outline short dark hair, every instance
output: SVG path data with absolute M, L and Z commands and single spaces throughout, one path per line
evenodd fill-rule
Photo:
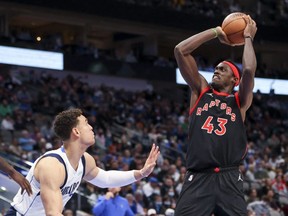
M 72 108 L 74 109 L 69 109 L 61 112 L 56 116 L 54 121 L 53 124 L 53 128 L 56 135 L 57 136 L 63 141 L 69 140 L 72 129 L 78 124 L 78 117 L 82 115 L 82 111 L 81 110 L 77 108 Z

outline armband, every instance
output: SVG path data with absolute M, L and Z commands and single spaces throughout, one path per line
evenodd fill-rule
M 216 29 L 217 28 L 213 28 L 212 30 L 215 34 L 215 37 L 213 38 L 217 38 L 218 37 L 218 33 Z
M 100 170 L 99 171 L 96 177 L 89 181 L 88 182 L 98 187 L 103 188 L 120 187 L 131 184 L 132 183 L 136 181 L 134 174 L 134 170 L 128 171 L 118 171 L 114 170 L 106 171 L 102 169 L 98 168 Z
M 250 36 L 245 36 L 245 38 L 250 38 L 253 43 L 253 38 Z

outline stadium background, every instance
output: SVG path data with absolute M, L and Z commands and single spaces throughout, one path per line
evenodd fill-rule
M 136 199 L 140 199 L 144 209 L 157 208 L 156 204 L 160 199 L 163 204 L 158 213 L 164 214 L 164 209 L 174 207 L 185 171 L 184 165 L 189 91 L 188 86 L 176 84 L 176 64 L 173 55 L 174 46 L 185 38 L 199 31 L 220 25 L 224 17 L 231 12 L 238 11 L 246 12 L 257 22 L 258 30 L 254 43 L 258 64 L 256 77 L 287 79 L 288 29 L 288 2 L 284 0 L 273 1 L 269 0 L 246 1 L 228 0 L 207 0 L 203 1 L 175 0 L 129 0 L 44 1 L 0 0 L 0 45 L 58 52 L 64 53 L 64 70 L 56 70 L 0 64 L 0 81 L 1 155 L 5 158 L 24 174 L 30 162 L 46 150 L 60 146 L 50 129 L 51 119 L 58 111 L 70 107 L 82 107 L 96 130 L 96 147 L 89 150 L 93 154 L 98 165 L 106 169 L 127 169 L 140 167 L 150 144 L 155 140 L 161 147 L 162 156 L 153 178 L 122 189 L 123 196 L 130 194 Z M 259 211 L 266 207 L 273 213 L 280 212 L 287 215 L 288 193 L 284 190 L 288 180 L 286 172 L 287 168 L 287 96 L 275 95 L 272 88 L 270 94 L 255 93 L 254 102 L 247 115 L 247 127 L 249 152 L 244 166 L 246 198 L 252 209 Z M 197 51 L 197 59 L 201 70 L 210 71 L 218 60 L 229 57 L 240 64 L 242 47 L 230 47 L 221 45 L 215 40 L 206 44 Z M 89 212 L 96 197 L 105 191 L 83 184 L 67 208 Z M 0 190 L 0 209 L 4 212 L 16 186 L 4 177 L 5 188 Z M 151 185 L 160 194 L 151 194 L 144 189 Z M 267 206 L 254 202 L 264 200 Z M 4 127 L 13 124 L 13 129 Z

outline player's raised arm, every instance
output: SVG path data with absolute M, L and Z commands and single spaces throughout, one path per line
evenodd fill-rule
M 240 99 L 241 109 L 242 116 L 243 116 L 250 106 L 252 102 L 253 97 L 254 79 L 257 64 L 256 59 L 256 57 L 253 46 L 253 40 L 256 33 L 257 29 L 255 21 L 250 18 L 250 16 L 246 16 L 245 19 L 247 23 L 244 33 L 245 42 L 242 60 L 243 72 L 241 81 L 239 87 L 239 95 Z
M 199 74 L 197 65 L 195 60 L 192 54 L 191 53 L 201 45 L 206 42 L 215 38 L 218 36 L 218 32 L 217 28 L 213 28 L 201 32 L 190 37 L 184 40 L 177 45 L 176 46 L 174 50 L 174 54 L 179 68 L 182 76 L 192 90 L 192 93 L 195 94 L 199 95 L 200 94 L 202 89 L 206 87 L 208 84 L 204 77 Z

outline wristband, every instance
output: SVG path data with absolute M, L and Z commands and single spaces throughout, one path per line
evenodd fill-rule
M 246 36 L 243 38 L 250 38 L 253 43 L 253 38 L 250 36 Z
M 216 29 L 217 28 L 213 28 L 212 30 L 215 34 L 214 38 L 217 38 L 218 37 L 218 33 Z

